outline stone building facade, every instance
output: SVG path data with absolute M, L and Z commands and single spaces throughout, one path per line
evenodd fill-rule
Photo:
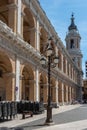
M 40 63 L 41 55 L 42 54 L 44 54 L 43 51 L 48 38 L 49 37 L 53 36 L 52 43 L 53 41 L 55 53 L 57 54 L 59 58 L 59 62 L 55 69 L 51 69 L 51 92 L 52 102 L 54 102 L 58 104 L 67 104 L 72 102 L 72 100 L 81 100 L 82 77 L 82 71 L 81 60 L 82 56 L 80 50 L 80 36 L 74 28 L 74 30 L 76 37 L 78 38 L 74 39 L 78 41 L 76 47 L 72 50 L 72 54 L 70 53 L 69 55 L 69 50 L 68 46 L 69 36 L 69 34 L 71 39 L 72 28 L 71 30 L 70 28 L 68 34 L 66 37 L 66 43 L 67 47 L 64 46 L 60 38 L 51 24 L 45 13 L 41 7 L 39 1 L 37 0 L 4 0 L 0 2 L 0 99 L 3 100 L 17 100 L 15 101 L 24 100 L 41 101 L 43 98 L 43 102 L 46 103 L 47 101 L 48 90 L 48 86 L 47 69 L 42 67 Z M 76 61 L 76 63 L 71 59 L 75 57 L 78 59 L 78 64 Z M 75 52 L 75 56 L 73 56 L 73 50 Z M 76 55 L 77 51 L 78 49 L 78 55 L 77 53 Z
M 85 63 L 85 76 L 83 80 L 82 95 L 83 98 L 82 98 L 85 104 L 86 102 L 87 104 L 87 60 Z

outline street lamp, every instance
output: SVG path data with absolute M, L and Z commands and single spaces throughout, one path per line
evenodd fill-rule
M 50 74 L 51 68 L 52 66 L 52 68 L 56 67 L 57 63 L 58 65 L 58 60 L 59 60 L 58 56 L 55 56 L 55 53 L 52 47 L 51 43 L 51 39 L 49 39 L 49 43 L 48 41 L 46 48 L 45 47 L 45 51 L 47 58 L 44 56 L 41 57 L 40 62 L 41 63 L 43 67 L 47 67 L 48 69 L 48 96 L 47 111 L 47 118 L 45 124 L 49 125 L 53 124 L 52 116 L 52 112 L 51 97 L 51 91 L 50 80 L 50 76 L 51 72 Z

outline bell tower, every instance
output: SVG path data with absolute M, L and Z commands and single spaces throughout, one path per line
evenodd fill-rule
M 67 32 L 65 40 L 66 42 L 66 48 L 69 53 L 71 57 L 71 58 L 76 66 L 77 66 L 78 70 L 77 79 L 77 83 L 78 85 L 76 89 L 77 100 L 81 102 L 82 100 L 82 85 L 83 79 L 82 64 L 82 54 L 80 48 L 80 43 L 81 37 L 79 33 L 76 25 L 75 24 L 74 20 L 74 16 L 72 13 L 71 18 L 71 23 L 69 27 L 68 28 L 68 34 Z
M 80 43 L 81 37 L 78 31 L 77 27 L 74 22 L 74 16 L 72 13 L 71 18 L 71 23 L 69 27 L 68 28 L 68 32 L 65 39 L 66 43 L 66 48 L 68 51 L 73 61 L 76 65 L 78 68 L 82 70 L 82 54 L 80 48 Z

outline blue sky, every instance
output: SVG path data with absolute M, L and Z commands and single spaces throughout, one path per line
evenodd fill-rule
M 85 62 L 87 59 L 87 0 L 39 0 L 41 5 L 41 6 L 46 13 L 46 14 L 48 18 L 51 22 L 55 29 L 58 34 L 59 38 L 60 37 L 64 44 L 65 46 L 65 40 L 66 32 L 68 32 L 68 26 L 69 26 L 71 22 L 70 18 L 71 18 L 72 11 L 74 14 L 75 20 L 75 24 L 76 24 L 78 29 L 81 36 L 81 48 L 80 46 L 83 55 L 82 64 L 82 68 L 85 75 Z

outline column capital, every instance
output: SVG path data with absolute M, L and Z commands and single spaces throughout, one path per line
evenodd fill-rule
M 6 72 L 8 73 L 4 73 L 3 76 L 8 77 L 10 77 L 15 78 L 16 74 L 11 72 Z
M 18 7 L 18 5 L 14 3 L 13 3 L 6 6 L 10 9 L 17 9 Z

